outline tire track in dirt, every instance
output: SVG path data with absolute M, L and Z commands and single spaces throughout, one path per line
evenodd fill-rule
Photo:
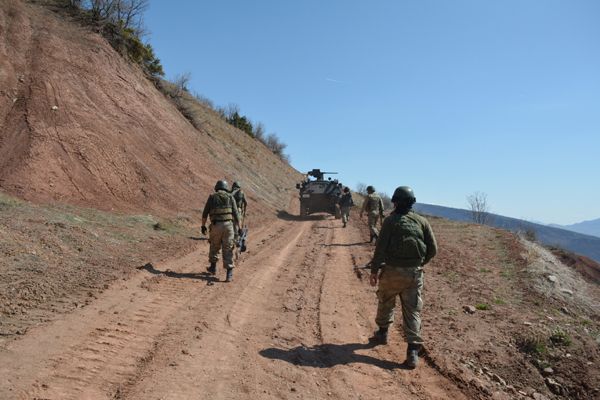
M 390 346 L 372 348 L 366 339 L 374 329 L 375 296 L 372 289 L 356 278 L 351 266 L 368 261 L 373 247 L 365 243 L 357 226 L 341 229 L 339 221 L 331 219 L 316 219 L 305 221 L 279 220 L 255 232 L 249 252 L 244 255 L 235 271 L 233 284 L 213 283 L 205 273 L 207 245 L 185 257 L 156 266 L 147 265 L 144 271 L 106 291 L 99 300 L 59 321 L 35 330 L 0 352 L 8 367 L 0 367 L 0 397 L 26 399 L 190 399 L 260 398 L 265 399 L 330 398 L 372 399 L 386 397 L 429 399 L 464 398 L 459 390 L 424 363 L 415 371 L 401 370 L 405 347 L 394 332 Z
M 310 222 L 291 223 L 287 222 L 280 222 L 273 227 L 275 232 L 262 241 L 269 244 L 244 261 L 240 267 L 236 268 L 233 285 L 227 285 L 219 298 L 214 298 L 212 304 L 200 307 L 191 311 L 199 317 L 197 323 L 204 328 L 197 329 L 200 333 L 185 340 L 185 350 L 179 353 L 171 351 L 156 362 L 150 373 L 128 389 L 124 397 L 136 399 L 161 398 L 177 399 L 198 398 L 215 399 L 236 397 L 238 393 L 246 393 L 253 389 L 251 382 L 260 380 L 255 376 L 254 362 L 249 360 L 255 357 L 250 349 L 256 345 L 253 338 L 261 336 L 264 325 L 259 322 L 271 299 L 271 289 L 281 270 L 288 267 L 301 248 L 298 242 L 305 241 L 311 226 Z M 191 326 L 187 331 L 192 332 Z

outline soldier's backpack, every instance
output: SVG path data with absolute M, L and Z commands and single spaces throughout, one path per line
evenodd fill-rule
M 386 252 L 386 264 L 401 267 L 416 267 L 422 265 L 427 251 L 427 247 L 424 241 L 424 235 L 422 225 L 417 216 L 413 212 L 403 215 L 393 215 L 391 239 Z

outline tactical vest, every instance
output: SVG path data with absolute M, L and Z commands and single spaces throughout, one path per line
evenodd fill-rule
M 227 193 L 222 191 L 218 191 L 212 195 L 212 206 L 209 212 L 211 222 L 228 221 L 233 220 L 232 197 Z
M 241 189 L 236 189 L 231 192 L 232 197 L 234 198 L 239 209 L 242 205 L 242 200 L 244 196 L 243 191 L 242 193 Z
M 385 253 L 385 264 L 394 267 L 417 267 L 422 265 L 427 251 L 427 247 L 424 241 L 424 235 L 422 226 L 416 215 L 412 212 L 405 215 L 393 215 L 388 218 L 392 218 L 391 231 L 389 243 Z
M 374 194 L 370 194 L 366 197 L 365 201 L 367 202 L 366 209 L 366 211 L 369 212 L 377 213 L 381 210 L 379 210 L 380 198 L 378 195 Z

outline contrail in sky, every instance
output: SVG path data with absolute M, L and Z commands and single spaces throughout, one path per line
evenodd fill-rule
M 326 81 L 337 83 L 345 83 L 345 82 L 331 78 L 325 78 Z

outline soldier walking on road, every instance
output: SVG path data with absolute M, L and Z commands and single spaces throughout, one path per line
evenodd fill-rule
M 423 268 L 437 253 L 437 245 L 433 232 L 427 220 L 411 210 L 416 200 L 411 187 L 402 186 L 396 189 L 391 200 L 396 208 L 384 221 L 371 264 L 370 284 L 375 287 L 379 281 L 377 293 L 378 303 L 376 322 L 379 328 L 371 339 L 381 344 L 387 344 L 388 328 L 393 322 L 396 297 L 400 297 L 402 311 L 404 336 L 408 344 L 405 365 L 411 369 L 417 366 L 419 353 L 422 348 L 423 340 L 421 334 L 422 289 L 424 284 Z
M 383 215 L 384 207 L 383 202 L 381 198 L 375 191 L 374 187 L 369 185 L 366 189 L 368 194 L 364 200 L 363 206 L 360 215 L 361 219 L 363 217 L 363 213 L 366 212 L 368 217 L 368 222 L 370 233 L 370 243 L 377 240 L 379 233 L 377 227 L 377 223 L 379 219 L 383 222 L 384 214 Z
M 207 231 L 206 223 L 209 216 L 211 221 L 209 237 L 210 244 L 209 259 L 210 265 L 206 270 L 212 274 L 216 274 L 216 267 L 221 249 L 223 253 L 223 265 L 226 270 L 226 281 L 231 283 L 234 265 L 233 260 L 234 238 L 234 228 L 239 234 L 240 228 L 239 222 L 240 218 L 237 206 L 234 199 L 228 191 L 228 186 L 226 181 L 220 180 L 215 185 L 215 192 L 209 196 L 205 205 L 202 216 L 202 225 L 201 229 L 202 233 L 206 235 Z
M 240 227 L 243 227 L 245 219 L 247 207 L 247 201 L 245 197 L 245 193 L 242 191 L 240 183 L 236 180 L 232 185 L 232 189 L 231 194 L 235 200 L 240 216 Z
M 343 189 L 343 193 L 338 202 L 341 212 L 343 227 L 346 227 L 349 219 L 350 209 L 354 204 L 350 190 L 347 186 Z

